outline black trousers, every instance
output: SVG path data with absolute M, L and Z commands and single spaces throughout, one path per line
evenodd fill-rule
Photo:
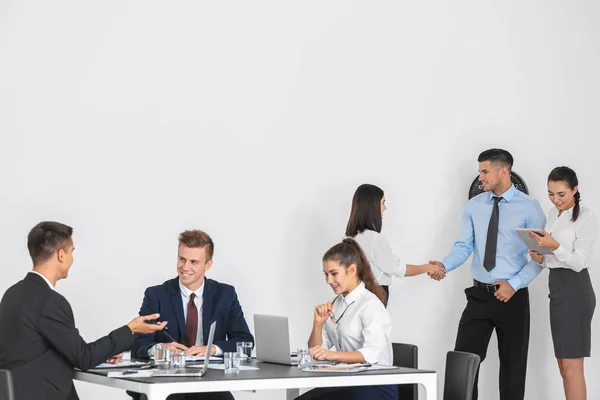
M 383 285 L 381 285 L 384 290 L 386 295 L 385 300 L 384 306 L 386 309 L 388 304 L 389 298 L 389 286 Z
M 460 320 L 456 342 L 455 350 L 477 354 L 481 357 L 481 361 L 485 360 L 488 346 L 493 331 L 496 330 L 500 363 L 499 382 L 500 400 L 523 400 L 525 389 L 526 374 L 530 328 L 530 313 L 528 288 L 524 288 L 517 291 L 507 303 L 501 302 L 494 297 L 494 293 L 484 288 L 475 286 L 465 289 L 467 304 Z M 478 371 L 475 383 L 473 400 L 478 400 Z

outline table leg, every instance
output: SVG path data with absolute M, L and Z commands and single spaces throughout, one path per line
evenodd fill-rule
M 293 400 L 299 397 L 299 389 L 286 389 L 286 400 Z
M 152 390 L 152 388 L 148 394 L 146 394 L 148 400 L 166 400 L 168 396 L 172 394 L 173 393 L 166 392 L 161 390 L 157 388 L 157 389 Z
M 426 400 L 437 400 L 437 374 L 429 374 L 419 383 L 424 387 L 426 394 Z

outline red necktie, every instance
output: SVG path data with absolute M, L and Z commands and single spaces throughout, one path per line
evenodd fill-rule
M 191 293 L 187 308 L 187 316 L 184 335 L 184 342 L 183 344 L 187 347 L 191 347 L 196 345 L 197 332 L 198 328 L 198 311 L 194 301 L 196 295 L 193 293 Z

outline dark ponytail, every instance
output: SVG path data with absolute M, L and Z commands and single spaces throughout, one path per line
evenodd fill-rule
M 553 169 L 550 173 L 548 177 L 548 182 L 565 182 L 570 189 L 573 190 L 578 186 L 578 179 L 575 171 L 568 167 L 564 166 L 560 166 Z M 574 195 L 575 200 L 575 204 L 572 215 L 572 221 L 574 222 L 578 219 L 580 212 L 580 207 L 581 195 L 579 189 Z
M 345 266 L 346 268 L 353 264 L 357 266 L 357 271 L 359 279 L 365 284 L 366 289 L 375 294 L 380 301 L 385 305 L 386 294 L 382 286 L 377 283 L 372 272 L 369 261 L 357 242 L 353 239 L 347 238 L 335 245 L 327 251 L 323 257 L 323 262 L 328 261 L 336 261 Z
M 574 222 L 578 219 L 580 212 L 580 206 L 581 196 L 579 190 L 575 193 L 574 198 L 575 196 L 575 205 L 573 210 L 573 214 L 572 221 Z

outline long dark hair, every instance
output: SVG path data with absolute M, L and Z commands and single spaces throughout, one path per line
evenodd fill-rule
M 382 228 L 381 204 L 381 200 L 384 196 L 384 191 L 375 185 L 367 184 L 363 184 L 358 187 L 355 192 L 353 197 L 351 211 L 346 230 L 346 236 L 351 237 L 355 237 L 358 233 L 362 233 L 366 230 L 372 230 L 380 233 Z
M 571 190 L 578 186 L 578 179 L 575 171 L 568 167 L 564 166 L 560 166 L 553 169 L 550 173 L 548 177 L 548 182 L 564 182 L 568 185 Z M 574 222 L 578 219 L 580 212 L 580 207 L 581 195 L 579 189 L 574 195 L 575 200 L 575 204 L 572 215 L 572 221 Z
M 382 286 L 378 284 L 374 277 L 369 263 L 364 253 L 357 242 L 353 239 L 347 238 L 335 245 L 326 252 L 323 257 L 323 262 L 328 261 L 336 261 L 347 268 L 353 264 L 357 266 L 357 271 L 359 279 L 365 284 L 366 289 L 375 294 L 382 303 L 385 304 L 386 295 Z

